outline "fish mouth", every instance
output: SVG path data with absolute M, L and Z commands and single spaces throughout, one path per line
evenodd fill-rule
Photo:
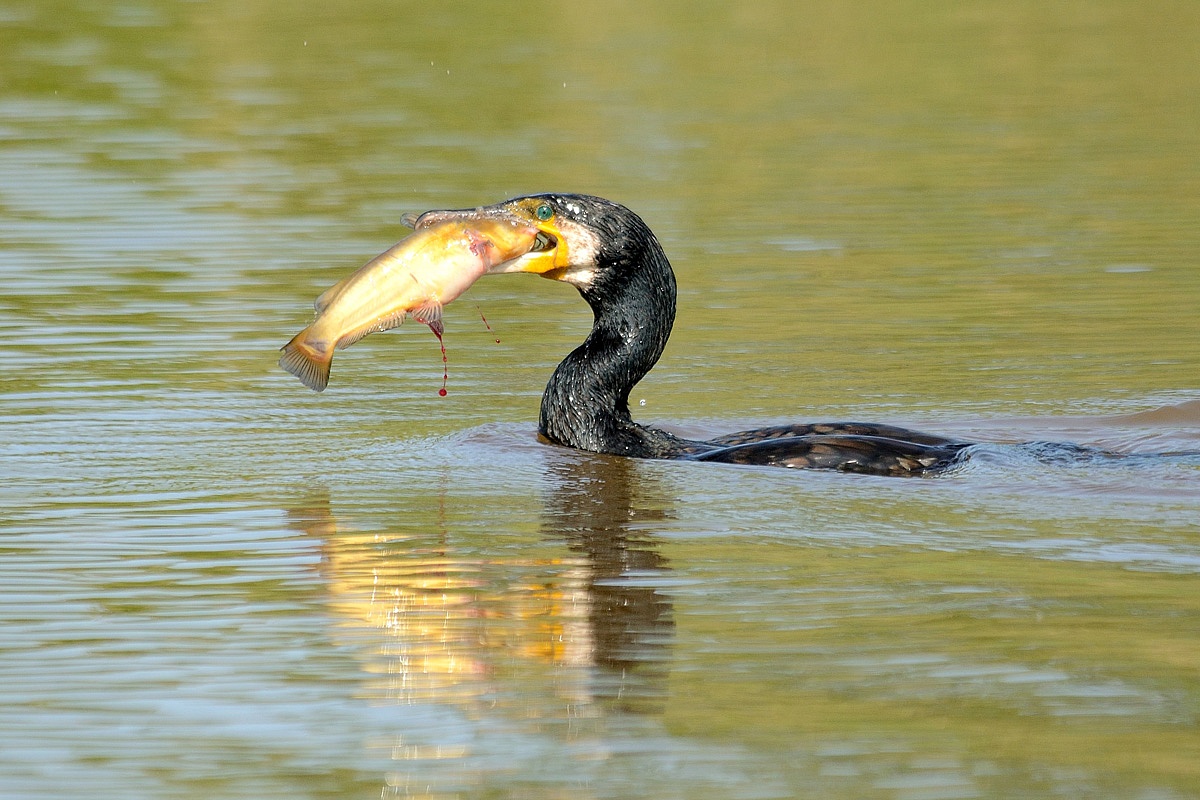
M 510 252 L 508 258 L 493 265 L 487 270 L 488 274 L 531 273 L 554 279 L 565 280 L 571 264 L 569 236 L 559 225 L 556 217 L 542 218 L 548 205 L 533 198 L 521 198 L 489 206 L 470 209 L 428 211 L 418 216 L 405 215 L 403 221 L 418 230 L 432 224 L 448 221 L 456 221 L 469 225 L 473 222 L 492 224 L 503 223 L 526 232 L 533 230 L 535 234 L 527 240 L 523 236 L 521 252 Z
M 532 244 L 527 252 L 505 263 L 499 264 L 492 268 L 489 272 L 533 272 L 537 274 L 543 274 L 555 268 L 555 262 L 558 254 L 559 240 L 558 236 L 539 229 L 535 235 Z
M 488 270 L 488 274 L 502 274 L 523 272 L 538 274 L 547 277 L 556 277 L 554 273 L 563 267 L 567 258 L 567 249 L 563 244 L 561 236 L 557 231 L 547 231 L 543 226 L 539 226 L 529 248 L 526 252 L 508 260 L 494 265 Z

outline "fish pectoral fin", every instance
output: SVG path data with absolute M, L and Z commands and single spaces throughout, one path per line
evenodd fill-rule
M 429 326 L 436 334 L 441 335 L 444 331 L 444 326 L 442 320 L 443 306 L 439 300 L 433 298 L 429 298 L 421 304 L 413 309 L 411 313 L 415 319 Z

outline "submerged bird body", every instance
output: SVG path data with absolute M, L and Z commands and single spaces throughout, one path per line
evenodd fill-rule
M 368 334 L 398 327 L 409 313 L 441 334 L 442 307 L 460 295 L 490 268 L 528 250 L 537 232 L 531 227 L 498 220 L 448 221 L 418 230 L 322 294 L 315 303 L 317 318 L 283 347 L 279 364 L 316 392 L 325 390 L 334 351 L 350 346 Z

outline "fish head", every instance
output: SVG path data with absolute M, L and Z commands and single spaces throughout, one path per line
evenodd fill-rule
M 611 217 L 611 209 L 620 206 L 601 199 L 582 195 L 542 194 L 517 198 L 492 205 L 470 209 L 430 211 L 404 220 L 418 230 L 447 221 L 462 222 L 496 242 L 503 259 L 494 261 L 488 270 L 490 274 L 527 272 L 582 287 L 592 283 L 605 241 L 602 222 Z

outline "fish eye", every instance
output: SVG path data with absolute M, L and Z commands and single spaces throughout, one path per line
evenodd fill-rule
M 536 209 L 535 214 L 540 221 L 547 221 L 554 216 L 553 208 L 547 204 L 541 204 Z

